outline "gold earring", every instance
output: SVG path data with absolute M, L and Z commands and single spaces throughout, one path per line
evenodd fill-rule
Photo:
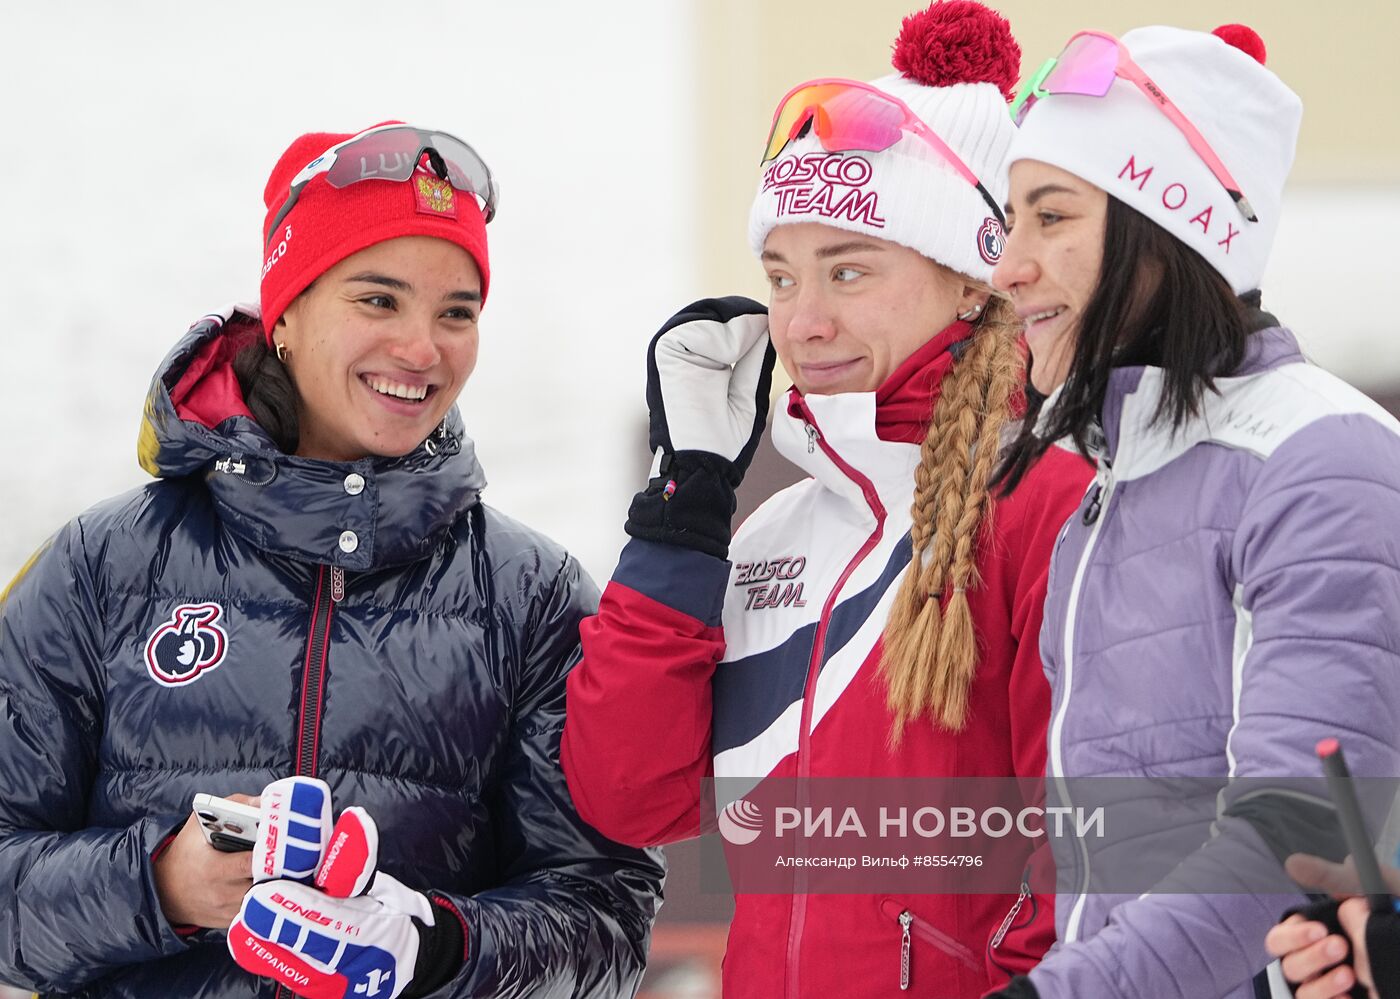
M 289 353 L 286 348 L 284 342 L 275 342 L 275 353 L 278 360 L 285 365 Z

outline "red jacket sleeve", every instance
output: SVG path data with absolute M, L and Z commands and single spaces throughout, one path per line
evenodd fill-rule
M 1050 561 L 1063 526 L 1077 508 L 1092 478 L 1092 468 L 1085 458 L 1054 447 L 1034 465 L 1014 494 L 999 502 L 996 517 L 1005 518 L 1006 542 L 1012 549 L 1017 570 L 1010 589 L 1012 633 L 1018 646 L 1011 674 L 1010 702 L 1015 713 L 1011 730 L 1013 762 L 1016 776 L 1035 789 L 1036 804 L 1043 806 L 1051 693 L 1040 659 L 1039 642 Z M 1032 853 L 1017 908 L 994 932 L 986 952 L 993 981 L 1024 973 L 1039 962 L 1055 939 L 1053 858 L 1047 841 Z
M 712 556 L 671 545 L 633 539 L 625 546 L 616 572 L 602 595 L 598 613 L 581 625 L 581 660 L 568 677 L 566 722 L 560 757 L 578 814 L 605 836 L 631 846 L 661 845 L 700 834 L 702 789 L 711 773 L 711 677 L 725 647 L 720 617 L 731 564 Z

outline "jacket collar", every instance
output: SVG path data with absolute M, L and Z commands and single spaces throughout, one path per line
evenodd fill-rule
M 874 392 L 802 395 L 795 387 L 788 392 L 785 406 L 774 416 L 772 441 L 779 452 L 834 493 L 864 510 L 872 507 L 866 484 L 889 506 L 889 502 L 906 503 L 911 492 L 911 477 L 918 462 L 921 443 L 939 393 L 943 375 L 951 367 L 972 329 L 966 322 L 955 322 L 916 351 Z
M 138 449 L 141 466 L 159 479 L 201 476 L 222 521 L 229 530 L 265 551 L 301 561 L 360 571 L 422 558 L 436 546 L 454 522 L 476 503 L 486 481 L 454 405 L 435 435 L 406 457 L 334 462 L 282 454 L 248 412 L 228 369 L 230 322 L 238 308 L 203 318 L 178 342 L 157 371 L 146 401 Z M 209 426 L 179 404 L 191 386 L 187 374 L 199 364 L 227 397 L 223 406 L 210 406 L 207 393 L 199 412 L 222 414 Z
M 1111 372 L 1102 410 L 1102 426 L 1105 452 L 1110 459 L 1116 459 L 1125 437 L 1130 438 L 1148 433 L 1150 428 L 1142 423 L 1142 418 L 1124 421 L 1125 407 L 1132 396 L 1132 412 L 1139 414 L 1153 414 L 1164 383 L 1165 369 L 1151 366 L 1118 367 Z M 1256 331 L 1250 335 L 1244 361 L 1228 378 L 1241 378 L 1305 360 L 1292 333 L 1284 327 L 1274 326 Z

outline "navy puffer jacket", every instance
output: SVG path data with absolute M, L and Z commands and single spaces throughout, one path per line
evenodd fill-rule
M 458 909 L 467 928 L 468 960 L 438 996 L 631 996 L 639 982 L 664 870 L 658 854 L 621 847 L 596 833 L 575 814 L 558 763 L 565 676 L 577 644 L 579 620 L 596 608 L 596 590 L 574 560 L 554 543 L 478 502 L 484 480 L 455 409 L 429 443 L 404 458 L 337 463 L 284 456 L 249 417 L 228 365 L 241 337 L 262 334 L 245 318 L 208 317 L 181 339 L 151 386 L 141 433 L 141 463 L 161 480 L 93 508 L 66 526 L 34 558 L 0 601 L 0 977 L 50 994 L 92 997 L 273 997 L 276 987 L 237 968 L 215 930 L 183 936 L 164 919 L 154 888 L 151 858 L 185 821 L 195 792 L 257 794 L 270 780 L 296 773 L 319 775 L 331 785 L 336 809 L 361 804 L 381 827 L 381 867 L 411 887 L 436 893 Z

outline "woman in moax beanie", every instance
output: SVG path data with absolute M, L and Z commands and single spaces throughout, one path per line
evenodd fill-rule
M 359 133 L 302 135 L 281 157 L 268 181 L 261 239 L 262 303 L 203 318 L 176 345 L 150 386 L 140 438 L 140 462 L 158 481 L 80 514 L 31 560 L 0 604 L 0 799 L 0 980 L 24 982 L 46 995 L 95 997 L 450 996 L 630 994 L 639 981 L 663 873 L 659 857 L 605 841 L 575 814 L 557 760 L 565 672 L 597 591 L 561 547 L 480 502 L 484 479 L 454 403 L 474 367 L 489 273 L 485 224 L 496 207 L 496 184 L 476 153 L 453 136 L 390 122 Z M 189 809 L 196 793 L 261 799 L 252 852 L 218 853 Z
M 780 104 L 750 216 L 749 239 L 771 282 L 769 314 L 757 303 L 734 298 L 697 302 L 672 319 L 650 343 L 648 393 L 656 476 L 632 504 L 626 528 L 632 537 L 595 616 L 583 624 L 583 661 L 570 677 L 563 763 L 580 813 L 610 837 L 641 846 L 698 836 L 708 779 L 714 777 L 737 902 L 723 974 L 726 996 L 977 996 L 1034 964 L 1052 938 L 1050 900 L 1026 888 L 1024 860 L 939 879 L 909 869 L 881 879 L 866 869 L 835 889 L 807 877 L 758 877 L 749 861 L 776 841 L 746 842 L 797 777 L 800 795 L 846 787 L 881 792 L 919 788 L 944 805 L 948 778 L 1042 779 L 1048 700 L 1036 647 L 1046 568 L 1056 533 L 1090 479 L 1087 463 L 1066 451 L 1048 455 L 1029 472 L 1027 489 L 1005 502 L 988 491 L 1003 435 L 1015 424 L 1024 374 L 1019 325 L 988 283 L 1002 244 L 1003 159 L 1013 133 L 1006 106 L 1020 57 L 1006 21 L 980 4 L 949 0 L 907 18 L 894 50 L 896 73 L 868 84 L 820 80 L 799 86 Z M 796 384 L 774 418 L 774 445 L 812 478 L 772 497 L 730 538 L 735 492 L 763 429 L 774 352 Z
M 1302 103 L 1264 64 L 1264 45 L 1247 27 L 1229 26 L 1211 34 L 1168 27 L 1137 28 L 1120 38 L 1083 32 L 1027 86 L 1015 109 L 1022 124 L 1010 150 L 1009 240 L 993 279 L 1024 321 L 1038 396 L 998 476 L 1013 496 L 1027 487 L 1026 469 L 1057 440 L 1068 439 L 1095 461 L 1099 475 L 1054 552 L 1041 649 L 1052 688 L 1048 794 L 1067 807 L 1136 781 L 1099 832 L 1060 844 L 1056 949 L 1003 997 L 1255 996 L 1253 980 L 1269 963 L 1264 937 L 1285 908 L 1303 900 L 1284 875 L 1283 859 L 1304 844 L 1300 830 L 1333 828 L 1330 807 L 1296 783 L 1322 774 L 1313 748 L 1323 737 L 1340 736 L 1356 776 L 1396 778 L 1400 770 L 1400 592 L 1400 425 L 1370 400 L 1304 359 L 1292 333 L 1262 309 L 1259 290 L 1282 205 Z

